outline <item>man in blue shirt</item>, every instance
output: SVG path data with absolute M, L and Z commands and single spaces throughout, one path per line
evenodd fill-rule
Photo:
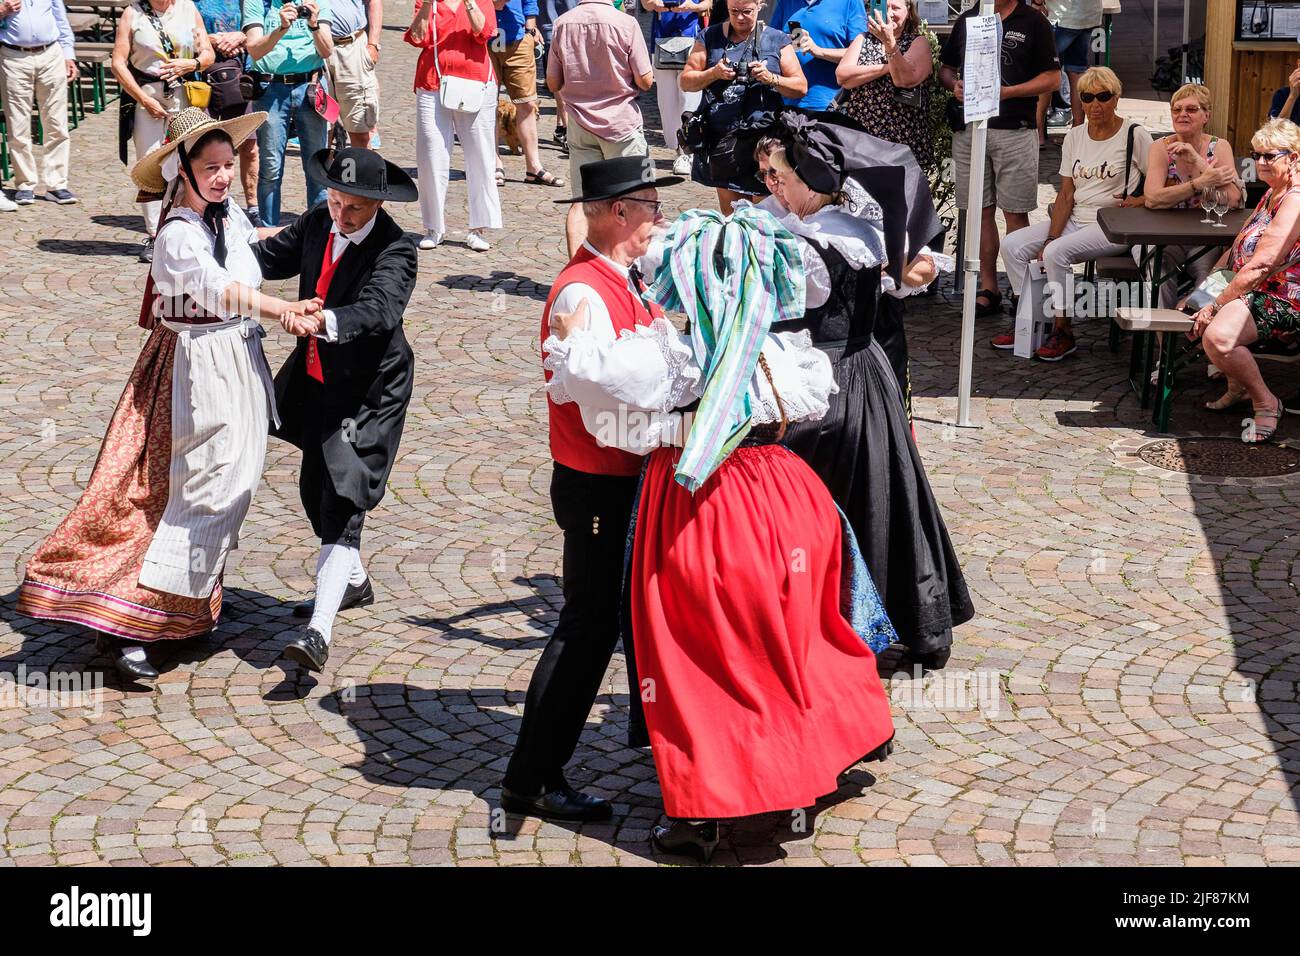
M 301 4 L 309 13 L 306 19 L 298 17 L 296 0 L 243 0 L 242 9 L 247 55 L 253 60 L 251 72 L 258 79 L 263 91 L 254 108 L 268 112 L 268 120 L 257 131 L 259 155 L 258 207 L 266 226 L 278 226 L 281 210 L 281 188 L 290 117 L 296 126 L 307 189 L 308 210 L 325 198 L 325 184 L 316 181 L 307 169 L 311 155 L 328 146 L 328 122 L 316 110 L 307 89 L 319 79 L 333 50 L 330 0 L 306 0 Z
M 546 171 L 542 166 L 538 142 L 537 120 L 538 108 L 536 50 L 540 39 L 537 24 L 539 9 L 537 0 L 493 0 L 497 22 L 497 32 L 489 44 L 489 52 L 496 75 L 516 108 L 516 127 L 523 150 L 526 168 L 525 183 L 563 187 L 564 181 Z
M 789 104 L 812 110 L 827 110 L 840 89 L 835 77 L 836 68 L 852 41 L 867 29 L 865 0 L 778 0 L 772 14 L 771 26 L 790 34 L 808 83 L 808 91 L 802 98 L 785 100 Z
M 13 203 L 0 194 L 0 209 L 11 211 L 18 205 L 34 204 L 37 181 L 44 181 L 47 199 L 60 204 L 77 203 L 77 198 L 67 189 L 70 154 L 68 119 L 69 83 L 78 77 L 73 38 L 63 0 L 0 0 L 0 94 L 8 119 L 6 126 L 14 165 L 16 190 Z M 41 167 L 38 172 L 27 116 L 34 100 L 38 106 L 45 139 Z

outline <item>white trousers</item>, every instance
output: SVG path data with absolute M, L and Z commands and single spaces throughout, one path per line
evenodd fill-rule
M 1070 219 L 1059 237 L 1048 246 L 1044 262 L 1048 280 L 1062 290 L 1068 288 L 1067 279 L 1074 264 L 1105 256 L 1121 255 L 1128 252 L 1129 247 L 1114 243 L 1107 239 L 1098 224 L 1081 225 Z M 1008 234 L 1002 239 L 1001 252 L 1013 291 L 1018 295 L 1029 263 L 1040 255 L 1051 227 L 1049 222 L 1042 222 Z
M 658 107 L 666 146 L 670 149 L 677 149 L 682 113 L 696 110 L 701 102 L 702 92 L 684 93 L 678 84 L 682 71 L 654 69 L 653 73 Z
M 137 161 L 162 144 L 170 118 L 178 112 L 180 107 L 176 97 L 165 97 L 161 81 L 141 84 L 143 90 L 154 97 L 168 111 L 167 118 L 157 120 L 139 104 L 134 112 L 132 140 Z M 157 233 L 162 205 L 161 200 L 141 204 L 147 234 L 152 237 Z
M 62 48 L 56 43 L 39 53 L 29 53 L 8 48 L 0 48 L 0 92 L 7 118 L 7 133 L 14 166 L 16 189 L 35 191 L 39 179 L 48 191 L 67 188 L 71 146 L 68 117 L 69 86 Z M 38 172 L 28 116 L 34 100 L 39 108 L 43 135 L 42 169 Z
M 421 215 L 424 228 L 439 234 L 446 234 L 445 211 L 450 169 L 450 153 L 454 134 L 458 138 L 464 151 L 469 211 L 469 229 L 502 228 L 500 199 L 495 179 L 496 157 L 496 116 L 497 98 L 489 90 L 478 113 L 472 114 L 442 108 L 436 92 L 417 90 L 416 143 Z

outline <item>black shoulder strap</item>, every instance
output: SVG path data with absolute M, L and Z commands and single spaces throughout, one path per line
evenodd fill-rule
M 1128 185 L 1130 171 L 1132 167 L 1134 146 L 1136 130 L 1140 125 L 1133 121 L 1129 127 L 1127 138 L 1124 174 L 1124 184 L 1123 197 L 1127 199 L 1130 193 Z M 1144 172 L 1140 172 L 1137 187 L 1133 195 L 1141 194 L 1144 189 L 1146 176 Z

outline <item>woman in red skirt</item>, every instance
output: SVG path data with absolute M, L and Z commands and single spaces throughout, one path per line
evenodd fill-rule
M 801 459 L 777 443 L 789 423 L 822 417 L 835 386 L 829 361 L 804 332 L 768 334 L 772 321 L 803 311 L 804 279 L 794 238 L 769 213 L 749 208 L 728 219 L 713 211 L 688 211 L 672 226 L 664 245 L 671 250 L 647 295 L 692 319 L 692 333 L 683 336 L 664 318 L 612 343 L 587 331 L 585 310 L 552 317 L 552 335 L 545 345 L 554 401 L 578 401 L 597 439 L 647 455 L 633 548 L 632 604 L 636 673 L 669 824 L 654 828 L 653 840 L 664 851 L 698 850 L 707 860 L 718 843 L 717 820 L 810 805 L 836 788 L 839 773 L 863 759 L 886 756 L 893 734 L 888 702 L 867 639 L 891 640 L 893 632 L 865 573 L 866 592 L 854 595 L 871 609 L 856 629 L 842 612 L 845 544 L 845 524 L 824 484 Z

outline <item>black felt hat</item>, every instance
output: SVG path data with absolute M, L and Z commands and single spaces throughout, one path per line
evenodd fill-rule
M 580 167 L 581 195 L 553 201 L 560 204 L 595 201 L 614 198 L 646 188 L 675 185 L 684 181 L 683 177 L 671 176 L 657 178 L 654 160 L 647 156 L 626 156 L 600 160 L 584 164 Z
M 400 166 L 386 160 L 376 152 L 367 148 L 347 147 L 336 152 L 326 149 L 318 151 L 310 157 L 307 163 L 307 172 L 313 179 L 341 192 L 366 198 L 398 202 L 415 202 L 418 198 L 418 186 Z

